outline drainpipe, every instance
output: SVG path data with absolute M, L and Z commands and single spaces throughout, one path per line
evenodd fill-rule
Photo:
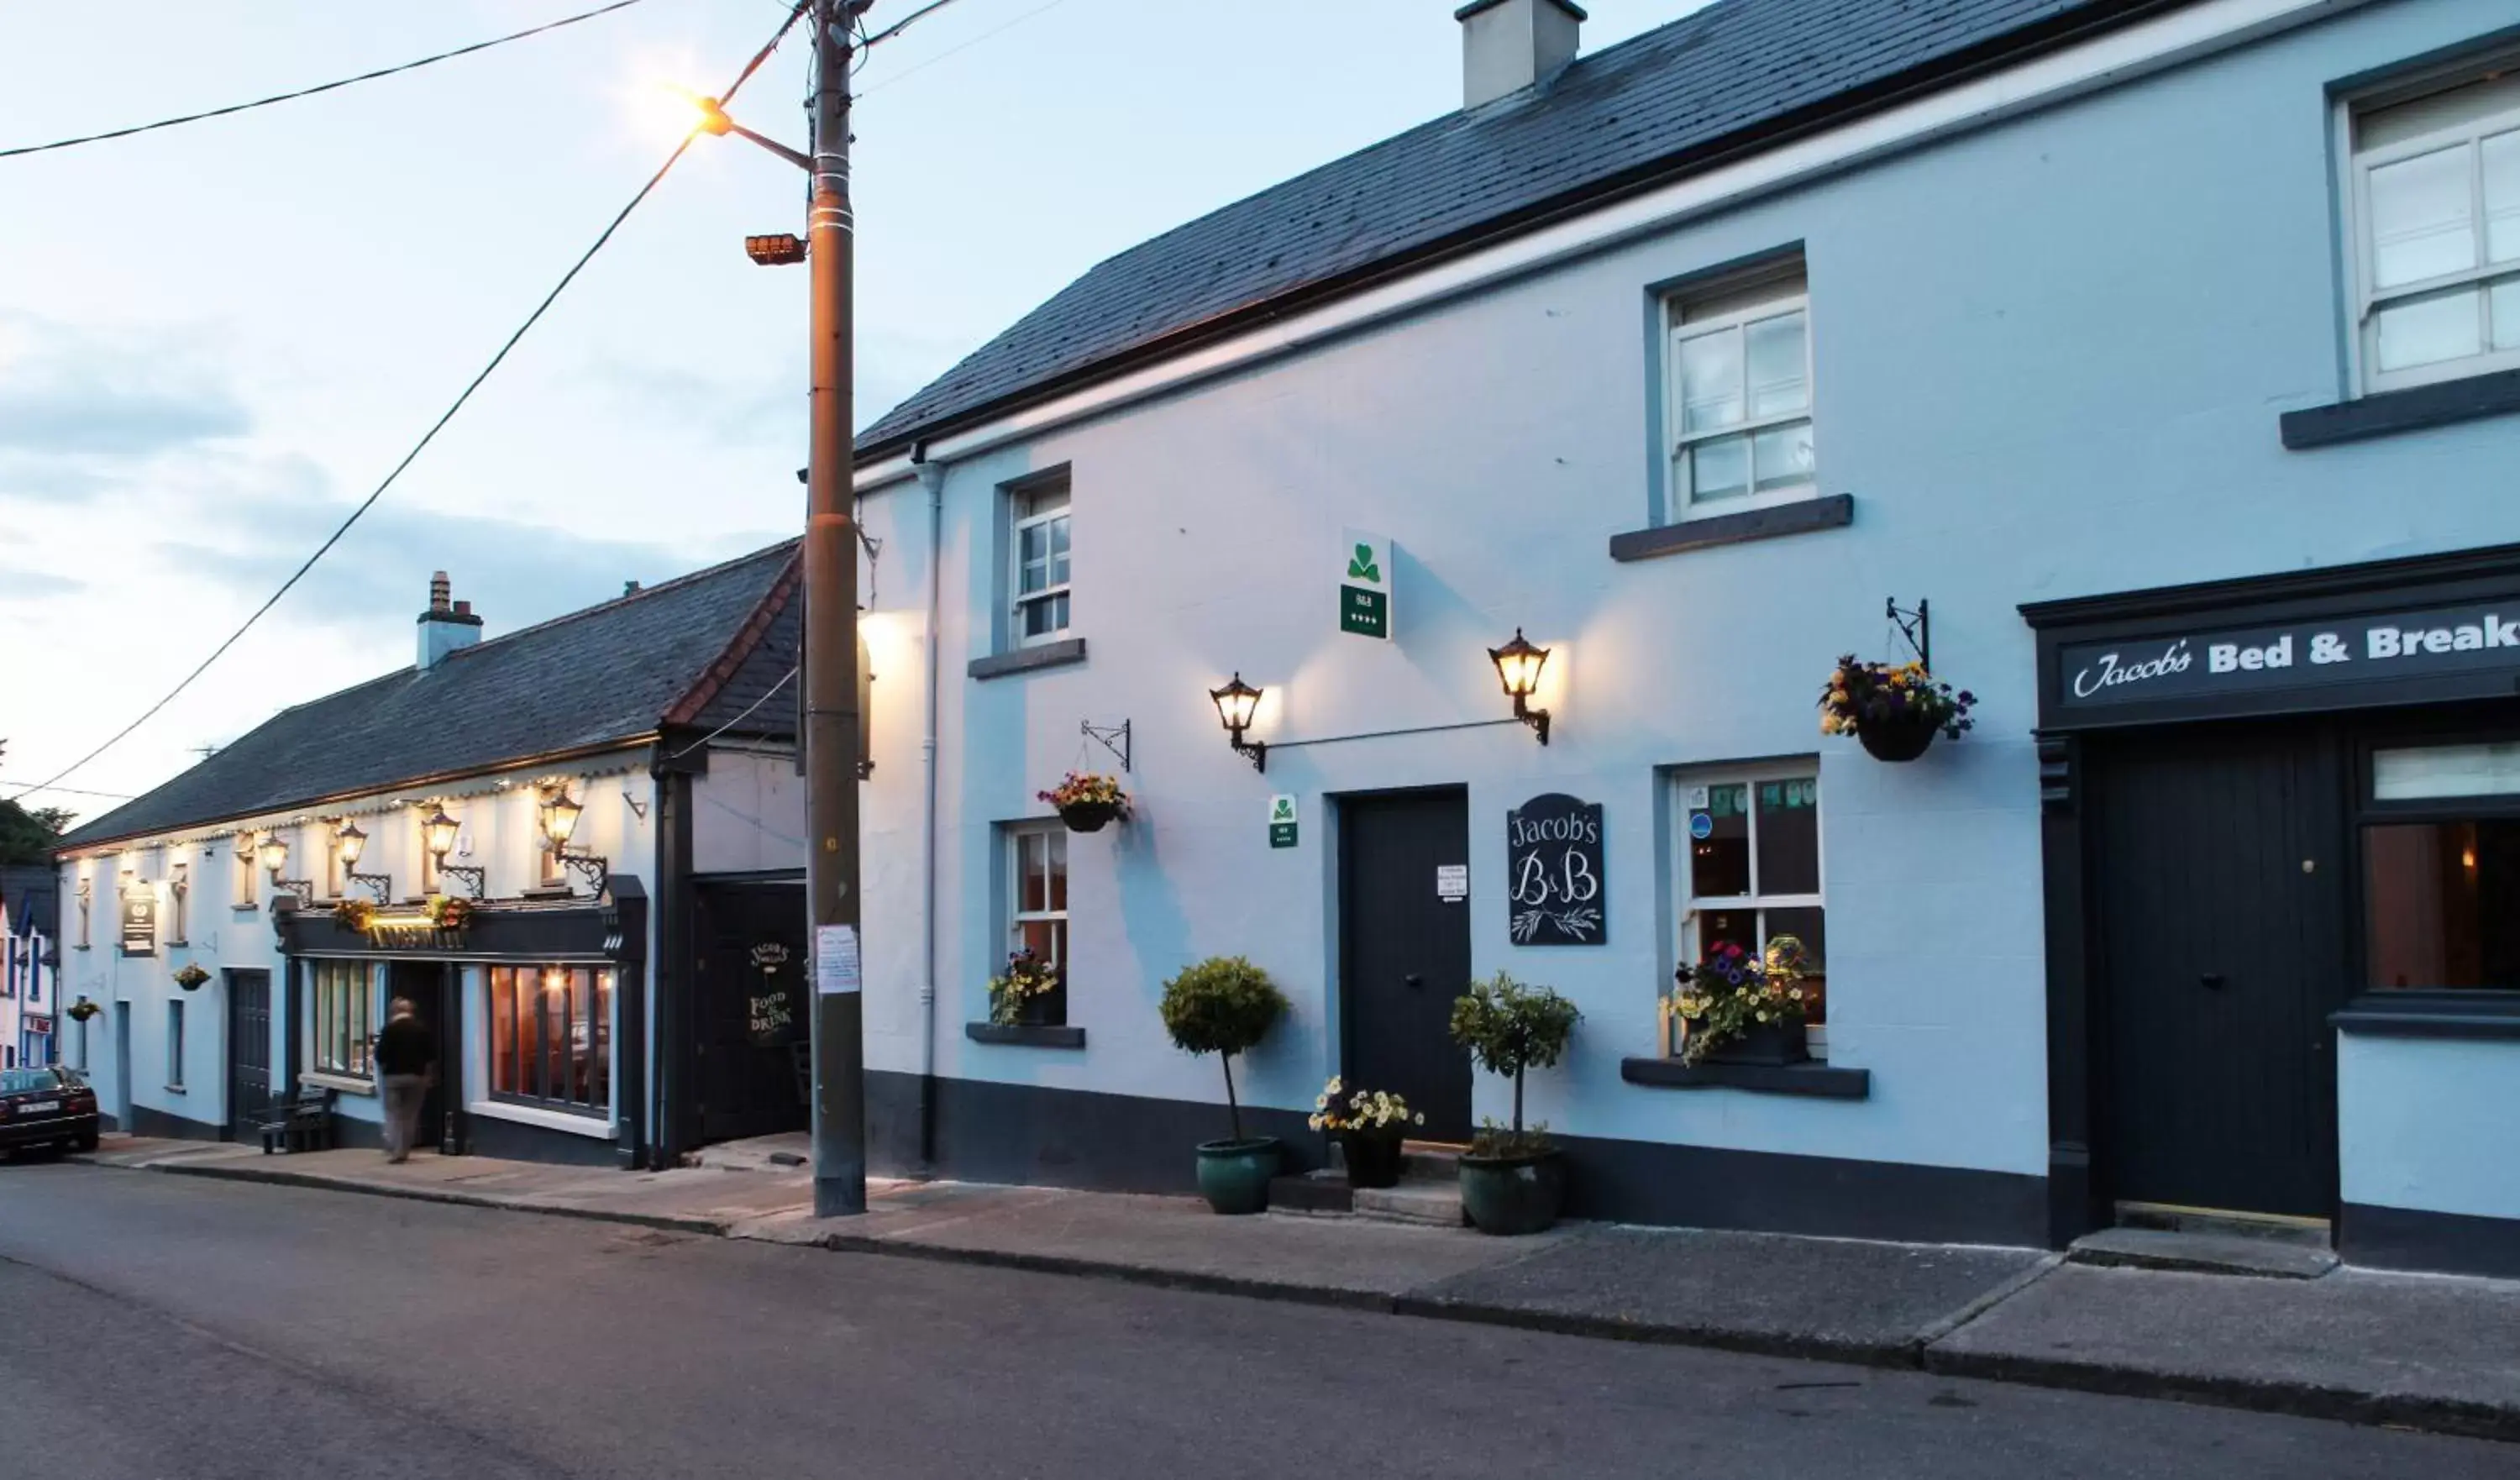
M 922 1069 L 920 1091 L 920 1159 L 922 1170 L 932 1175 L 936 1166 L 937 1085 L 936 1078 L 937 1014 L 936 990 L 938 868 L 937 845 L 939 781 L 938 757 L 941 585 L 941 542 L 945 466 L 927 460 L 925 441 L 914 446 L 912 461 L 928 495 L 928 527 L 925 707 L 922 753 L 924 788 L 922 825 L 922 971 L 919 994 L 922 1021 Z

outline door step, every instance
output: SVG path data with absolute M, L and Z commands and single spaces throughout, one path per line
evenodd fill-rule
M 1371 1220 L 1439 1227 L 1460 1227 L 1467 1222 L 1459 1194 L 1459 1148 L 1437 1144 L 1409 1143 L 1405 1147 L 1400 1182 L 1389 1188 L 1355 1188 L 1348 1184 L 1339 1145 L 1330 1146 L 1331 1167 L 1296 1176 L 1281 1176 L 1271 1182 L 1270 1211 L 1306 1216 L 1354 1216 Z
M 2258 1214 L 2155 1203 L 2120 1202 L 2115 1207 L 2117 1226 L 2125 1229 L 2248 1238 L 2308 1249 L 2326 1250 L 2332 1248 L 2331 1227 L 2326 1220 L 2283 1215 Z
M 2118 1227 L 2097 1232 L 2073 1241 L 2066 1260 L 2075 1264 L 2311 1280 L 2328 1274 L 2340 1262 L 2331 1250 L 2291 1241 L 2240 1233 Z
M 1358 1188 L 1352 1190 L 1353 1208 L 1358 1216 L 1378 1221 L 1456 1228 L 1466 1223 L 1457 1180 L 1404 1177 L 1397 1186 L 1385 1188 Z

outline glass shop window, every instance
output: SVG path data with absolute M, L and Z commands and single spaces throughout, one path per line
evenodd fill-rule
M 2378 751 L 2373 757 L 2372 801 L 2395 815 L 2365 824 L 2362 834 L 2367 981 L 2375 989 L 2478 988 L 2520 990 L 2520 741 Z

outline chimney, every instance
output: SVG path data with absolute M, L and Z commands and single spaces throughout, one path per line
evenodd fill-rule
M 472 611 L 470 602 L 450 602 L 451 586 L 446 571 L 433 572 L 429 588 L 429 607 L 418 617 L 419 631 L 417 668 L 426 672 L 452 651 L 478 643 L 483 619 Z
M 1551 80 L 1575 59 L 1585 12 L 1569 0 L 1472 0 L 1455 13 L 1463 29 L 1463 109 L 1471 109 Z

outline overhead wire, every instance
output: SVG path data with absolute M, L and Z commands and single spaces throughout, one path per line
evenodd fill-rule
M 1068 0 L 1048 0 L 1048 2 L 1005 22 L 994 27 L 881 79 L 861 90 L 858 96 L 863 97 L 879 91 L 1065 4 Z M 918 19 L 951 0 L 938 0 L 938 4 L 930 6 L 871 39 L 870 43 L 886 39 Z
M 642 0 L 613 0 L 607 4 L 518 31 L 396 65 L 300 89 L 205 111 L 47 143 L 0 149 L 0 158 L 22 157 L 110 141 L 224 116 L 305 98 L 369 81 L 381 79 L 480 52 L 589 21 L 639 4 Z
M 95 760 L 161 711 L 232 649 L 357 523 L 446 426 L 669 172 L 690 147 L 696 132 L 683 139 L 461 392 L 377 486 L 284 582 L 215 650 L 147 710 L 77 760 L 41 783 L 18 788 L 12 798 L 47 789 Z M 807 8 L 807 0 L 799 0 L 773 37 L 750 59 L 720 98 L 730 101 L 776 51 Z

